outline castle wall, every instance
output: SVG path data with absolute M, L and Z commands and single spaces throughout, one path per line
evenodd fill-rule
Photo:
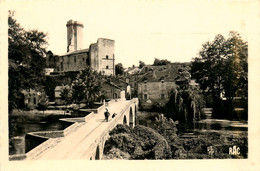
M 115 75 L 115 66 L 114 61 L 115 57 L 114 55 L 115 45 L 115 41 L 113 40 L 103 38 L 99 38 L 96 43 L 91 44 L 88 49 L 82 49 L 83 45 L 83 24 L 79 23 L 79 22 L 71 20 L 67 22 L 67 50 L 68 53 L 62 56 L 54 56 L 48 55 L 48 58 L 46 64 L 53 67 L 55 71 L 62 72 L 73 71 L 77 71 L 85 69 L 87 65 L 91 67 L 96 71 L 101 72 L 105 75 Z
M 70 20 L 69 22 L 68 20 L 66 27 L 67 25 L 67 52 L 70 52 L 82 49 L 83 47 L 83 24 L 79 23 L 80 22 Z
M 90 50 L 90 54 L 89 52 L 90 56 L 90 65 L 93 69 L 99 71 L 97 72 L 101 71 L 99 65 L 100 62 L 98 58 L 98 47 L 97 43 L 93 43 L 95 44 L 91 44 L 89 48 Z
M 75 28 L 77 39 L 76 41 L 77 45 L 76 43 L 76 48 L 74 49 L 79 50 L 84 49 L 83 44 L 83 36 L 84 38 L 83 33 L 83 25 L 76 25 L 75 27 L 77 28 Z
M 114 40 L 99 38 L 97 42 L 98 46 L 98 56 L 100 64 L 100 68 L 105 75 L 114 75 L 115 71 L 114 62 L 114 52 L 115 42 Z
M 74 45 L 75 41 L 73 25 L 68 26 L 67 24 L 67 52 L 70 52 L 74 50 Z
M 72 54 L 61 56 L 59 58 L 58 62 L 56 63 L 57 65 L 57 71 L 76 71 L 84 69 L 88 64 L 89 63 L 88 52 L 84 52 Z

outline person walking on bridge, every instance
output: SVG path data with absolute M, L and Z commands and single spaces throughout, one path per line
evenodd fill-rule
M 105 110 L 107 111 L 104 112 L 105 118 L 105 119 L 108 123 L 108 119 L 110 115 L 110 113 L 109 113 L 107 108 Z

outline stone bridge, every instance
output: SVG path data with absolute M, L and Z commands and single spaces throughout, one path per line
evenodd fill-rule
M 50 131 L 27 134 L 27 140 L 29 136 L 30 141 L 26 140 L 27 145 L 26 146 L 30 145 L 34 147 L 34 148 L 28 150 L 24 158 L 26 160 L 45 160 L 76 159 L 98 160 L 102 157 L 105 144 L 109 136 L 109 131 L 116 127 L 116 125 L 121 124 L 128 124 L 131 128 L 135 126 L 136 119 L 136 115 L 138 104 L 138 99 L 130 99 L 132 100 L 127 100 L 111 101 L 105 104 L 95 111 L 83 118 L 78 118 L 64 119 L 66 122 L 74 122 L 65 129 L 61 131 Z M 104 115 L 105 107 L 109 109 L 110 115 L 108 123 L 104 119 Z M 113 113 L 117 113 L 116 117 L 112 118 L 111 117 Z M 33 146 L 35 140 L 41 142 Z

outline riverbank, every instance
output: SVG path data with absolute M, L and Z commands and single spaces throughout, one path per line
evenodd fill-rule
M 185 123 L 180 123 L 176 125 L 178 138 L 177 140 L 171 141 L 169 142 L 172 147 L 173 159 L 225 159 L 238 158 L 243 159 L 248 158 L 248 126 L 247 122 L 240 121 L 236 121 L 217 119 L 206 119 L 201 121 Z M 153 127 L 154 122 L 156 117 L 159 113 L 155 112 L 151 112 L 139 111 L 137 116 L 137 120 L 138 124 L 143 125 L 149 127 Z M 172 136 L 170 135 L 166 135 L 166 140 L 168 136 Z
M 10 114 L 8 118 L 9 118 L 9 155 L 20 154 L 24 154 L 25 152 L 25 135 L 30 132 L 45 131 L 60 130 L 64 129 L 64 123 L 59 120 L 59 119 L 64 118 L 68 118 L 73 117 L 68 113 L 64 113 L 64 111 L 61 111 L 51 110 L 47 112 L 38 111 L 37 110 L 29 111 L 19 111 L 17 110 Z
M 41 111 L 34 109 L 36 110 L 18 110 L 16 109 L 12 111 L 13 112 L 9 114 L 10 116 L 23 115 L 29 115 L 27 116 L 33 115 L 31 116 L 41 115 L 45 116 L 48 115 L 70 115 L 71 113 L 64 110 L 49 110 Z

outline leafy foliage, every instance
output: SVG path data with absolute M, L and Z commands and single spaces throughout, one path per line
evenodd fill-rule
M 102 86 L 104 82 L 104 78 L 101 74 L 89 67 L 86 67 L 85 69 L 80 72 L 81 73 L 77 75 L 76 79 L 72 82 L 71 89 L 71 98 L 73 102 L 77 103 L 81 102 L 85 102 L 88 107 L 92 107 L 95 101 L 99 101 L 103 97 L 104 92 L 102 90 Z
M 155 130 L 166 139 L 171 149 L 171 154 L 172 154 L 170 158 L 175 159 L 203 159 L 220 158 L 218 159 L 227 158 L 247 158 L 248 148 L 248 136 L 246 132 L 235 133 L 235 135 L 233 131 L 227 131 L 219 133 L 217 132 L 200 132 L 198 135 L 195 131 L 194 135 L 197 135 L 193 138 L 183 138 L 179 137 L 176 133 L 177 130 L 176 123 L 172 120 L 165 117 L 162 114 L 157 116 L 155 120 L 152 119 L 152 122 L 148 125 Z M 229 147 L 239 144 L 241 155 L 229 155 Z M 212 155 L 208 154 L 208 147 L 212 146 L 214 150 L 214 154 Z M 151 120 L 149 116 L 154 114 L 152 112 L 146 116 L 148 117 L 141 119 L 147 120 Z M 181 124 L 177 127 L 180 128 Z M 181 132 L 178 130 L 178 134 Z
M 124 71 L 124 69 L 122 63 L 119 63 L 115 65 L 115 71 L 116 75 L 123 75 Z
M 166 118 L 163 114 L 161 114 L 157 117 L 156 116 L 155 121 L 154 123 L 151 127 L 154 129 L 168 141 L 168 143 L 169 143 L 176 140 L 177 138 L 177 133 L 176 135 L 177 130 L 176 123 L 170 118 L 171 119 Z
M 110 132 L 110 137 L 105 144 L 104 153 L 105 154 L 113 148 L 117 148 L 124 152 L 129 154 L 131 157 L 131 159 L 166 159 L 170 157 L 170 149 L 167 142 L 162 136 L 152 129 L 150 128 L 138 125 L 134 128 L 131 128 L 126 125 L 118 125 L 115 129 Z
M 153 65 L 154 66 L 166 65 L 172 63 L 166 59 L 163 59 L 161 60 L 157 58 L 155 58 Z
M 65 104 L 70 104 L 72 101 L 72 96 L 70 88 L 63 86 L 62 91 L 61 89 L 61 94 L 60 95 L 62 100 L 63 100 L 67 103 Z
M 204 90 L 208 89 L 208 91 L 212 94 L 213 98 L 220 99 L 220 93 L 222 92 L 223 88 L 223 80 L 224 82 L 222 75 L 224 75 L 224 62 L 227 58 L 226 53 L 226 42 L 225 38 L 221 35 L 217 35 L 213 41 L 214 42 L 206 42 L 206 43 L 202 45 L 202 49 L 199 53 L 199 57 L 194 59 L 192 63 L 191 74 L 192 72 L 192 77 L 196 79 L 198 83 L 200 83 L 202 89 Z
M 35 30 L 31 30 L 27 31 L 23 29 L 17 21 L 9 14 L 8 21 L 8 46 L 9 76 L 9 92 L 8 96 L 9 108 L 9 113 L 15 108 L 21 108 L 21 104 L 19 102 L 22 97 L 21 91 L 24 89 L 30 89 L 28 88 L 37 89 L 41 89 L 44 84 L 45 78 L 44 74 L 45 60 L 44 55 L 45 51 L 45 47 L 47 44 L 46 38 L 46 34 L 42 32 Z
M 202 108 L 205 107 L 205 102 L 201 93 L 199 89 L 195 87 L 192 87 L 187 84 L 182 87 L 178 87 L 177 89 L 172 89 L 169 93 L 170 100 L 167 102 L 165 106 L 166 112 L 166 116 L 173 119 L 183 121 L 201 120 L 204 116 L 203 113 Z
M 233 101 L 234 97 L 243 97 L 247 100 L 248 78 L 248 65 L 247 61 L 248 55 L 248 47 L 247 42 L 244 42 L 241 37 L 237 32 L 230 32 L 228 40 L 221 35 L 217 35 L 212 42 L 207 42 L 203 45 L 198 57 L 193 60 L 192 65 L 191 72 L 193 79 L 194 77 L 199 84 L 200 82 L 201 89 L 208 93 L 212 96 L 214 113 L 215 115 L 219 115 L 221 113 L 232 113 L 234 108 Z M 222 101 L 222 95 L 227 98 L 227 106 L 224 107 Z M 225 111 L 219 111 L 223 108 L 229 109 Z
M 102 160 L 114 160 L 116 159 L 121 160 L 119 159 L 127 160 L 131 159 L 131 157 L 128 153 L 124 152 L 117 148 L 114 148 L 110 149 L 107 153 L 107 155 L 103 155 Z
M 142 61 L 139 61 L 139 67 L 140 69 L 144 67 L 145 66 L 147 65 Z

